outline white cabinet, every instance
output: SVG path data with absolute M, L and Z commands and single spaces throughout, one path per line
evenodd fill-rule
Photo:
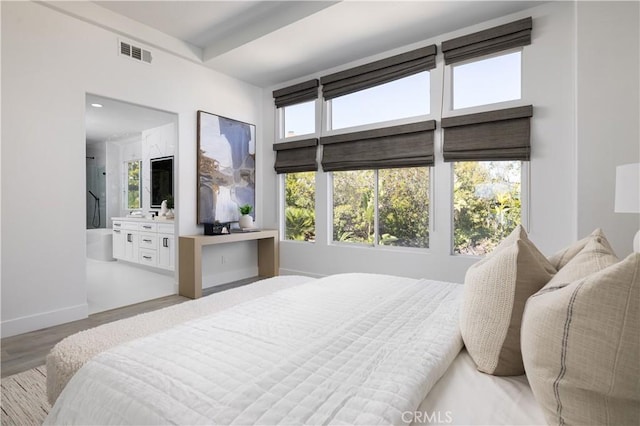
M 154 267 L 171 270 L 175 270 L 175 233 L 173 223 L 157 223 L 151 220 L 124 218 L 113 218 L 113 258 Z
M 175 270 L 175 236 L 172 232 L 171 234 L 165 233 L 159 234 L 158 235 L 159 244 L 158 249 L 158 267 L 159 267 L 171 270 Z

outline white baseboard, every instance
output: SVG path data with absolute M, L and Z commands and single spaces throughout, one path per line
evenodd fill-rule
M 280 271 L 280 275 L 299 275 L 306 276 L 314 278 L 322 278 L 328 276 L 326 275 L 325 275 L 313 273 L 302 271 L 290 269 L 280 268 L 279 273 Z
M 253 277 L 258 276 L 258 267 L 251 267 L 236 270 L 220 272 L 219 273 L 203 276 L 202 285 L 203 289 L 211 287 L 225 284 Z
M 2 321 L 1 326 L 1 334 L 2 338 L 13 336 L 77 320 L 88 318 L 88 303 L 78 305 L 64 308 L 57 310 L 31 315 Z

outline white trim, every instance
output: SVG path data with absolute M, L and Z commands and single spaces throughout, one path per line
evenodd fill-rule
M 2 338 L 13 336 L 74 321 L 84 319 L 88 317 L 88 303 L 76 305 L 55 310 L 21 317 L 2 321 L 1 326 L 1 334 Z
M 280 268 L 279 272 L 281 276 L 288 275 L 299 275 L 306 276 L 319 279 L 319 278 L 323 278 L 327 276 L 327 275 L 316 274 L 297 270 Z

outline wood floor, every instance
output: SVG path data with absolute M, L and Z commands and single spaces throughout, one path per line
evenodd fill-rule
M 58 342 L 69 335 L 107 323 L 191 300 L 178 295 L 174 295 L 94 314 L 85 319 L 2 339 L 0 343 L 1 351 L 1 378 L 25 371 L 43 364 L 48 353 Z M 203 289 L 203 296 L 259 281 L 259 276 L 231 283 Z

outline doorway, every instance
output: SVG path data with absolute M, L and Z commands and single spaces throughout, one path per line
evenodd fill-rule
M 86 94 L 85 104 L 86 154 L 86 184 L 84 188 L 86 199 L 87 264 L 86 275 L 89 315 L 178 293 L 174 271 L 142 265 L 113 258 L 112 218 L 151 218 L 159 209 L 152 205 L 150 165 L 154 159 L 168 157 L 177 158 L 177 114 L 92 94 Z M 177 188 L 177 176 L 174 169 L 173 180 L 173 188 Z

